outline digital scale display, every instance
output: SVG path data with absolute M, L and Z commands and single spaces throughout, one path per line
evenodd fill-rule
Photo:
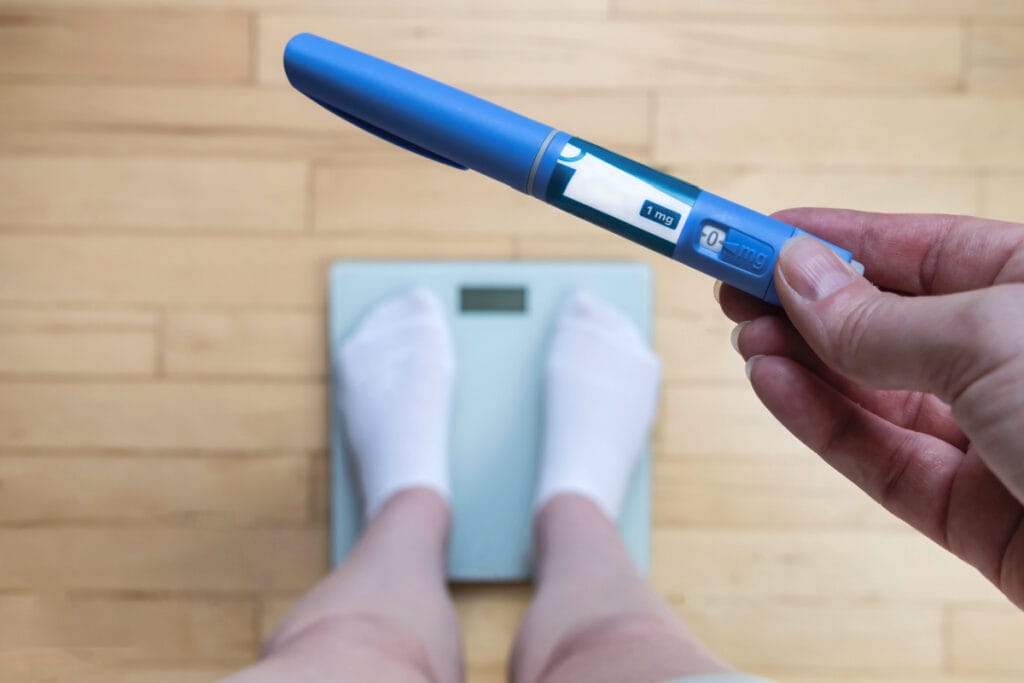
M 526 311 L 526 287 L 473 287 L 467 286 L 460 288 L 460 312 L 485 312 L 522 313 Z

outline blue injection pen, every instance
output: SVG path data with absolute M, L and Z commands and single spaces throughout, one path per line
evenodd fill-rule
M 444 84 L 372 56 L 308 33 L 291 38 L 284 52 L 284 67 L 290 83 L 298 90 L 342 118 L 390 142 L 450 166 L 477 171 L 778 306 L 779 302 L 772 278 L 778 250 L 789 238 L 806 232 L 722 198 L 676 178 Z M 848 250 L 828 244 L 845 261 L 862 271 Z

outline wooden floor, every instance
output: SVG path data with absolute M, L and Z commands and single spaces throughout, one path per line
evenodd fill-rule
M 0 0 L 0 680 L 205 682 L 252 659 L 273 619 L 326 569 L 324 270 L 337 258 L 611 258 L 651 261 L 657 272 L 657 345 L 668 371 L 656 447 L 653 581 L 708 644 L 739 666 L 789 682 L 1007 683 L 1024 677 L 1024 618 L 978 575 L 880 511 L 778 427 L 752 396 L 705 278 L 475 175 L 446 170 L 375 140 L 312 105 L 287 87 L 281 68 L 282 44 L 297 31 L 319 32 L 475 91 L 762 210 L 809 204 L 888 210 L 930 210 L 1024 219 L 1024 3 L 1019 0 L 435 0 Z M 529 592 L 523 587 L 457 589 L 473 682 L 500 680 L 507 646 Z

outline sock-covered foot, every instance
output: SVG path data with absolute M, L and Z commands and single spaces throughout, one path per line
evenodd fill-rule
M 578 292 L 569 300 L 556 324 L 546 369 L 545 423 L 540 476 L 535 501 L 535 511 L 559 493 L 578 493 L 590 498 L 613 520 L 617 518 L 632 471 L 651 428 L 656 413 L 661 363 L 630 319 L 609 304 L 586 292 Z
M 441 304 L 434 293 L 425 288 L 417 288 L 405 294 L 386 301 L 370 312 L 340 349 L 340 406 L 348 438 L 358 464 L 368 519 L 397 491 L 416 486 L 428 487 L 449 498 L 448 439 L 454 370 L 454 357 L 449 330 Z

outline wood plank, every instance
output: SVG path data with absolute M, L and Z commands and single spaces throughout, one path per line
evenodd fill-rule
M 972 23 L 969 29 L 968 58 L 966 69 L 966 81 L 968 89 L 978 91 L 1020 93 L 1024 90 L 1024 23 Z
M 238 662 L 234 664 L 207 665 L 157 665 L 124 667 L 114 674 L 116 683 L 206 683 L 219 680 L 240 669 L 249 661 L 255 659 L 255 654 L 251 653 L 243 662 Z M 108 674 L 98 683 L 111 683 L 111 678 Z
M 307 166 L 300 162 L 215 159 L 145 159 L 133 158 L 99 159 L 89 156 L 29 156 L 0 158 L 0 183 L 8 190 L 0 196 L 0 227 L 39 228 L 62 230 L 128 230 L 249 231 L 296 232 L 304 229 Z
M 0 587 L 0 680 L 18 683 L 48 678 L 89 683 L 187 683 L 212 680 L 254 659 L 261 631 L 327 569 L 324 310 L 326 267 L 338 258 L 547 258 L 636 260 L 653 266 L 657 287 L 656 347 L 664 359 L 665 399 L 656 437 L 653 579 L 710 645 L 741 667 L 782 683 L 1009 683 L 1021 679 L 1019 626 L 1005 599 L 968 567 L 906 528 L 794 440 L 757 404 L 727 339 L 731 326 L 712 299 L 710 278 L 470 174 L 451 174 L 336 119 L 284 83 L 280 47 L 292 31 L 313 29 L 419 69 L 763 211 L 805 203 L 891 211 L 932 210 L 1024 220 L 1024 98 L 1021 75 L 1024 4 L 1016 0 L 566 0 L 408 2 L 402 0 L 0 0 L 0 163 L 19 166 L 0 178 L 0 386 Z M 529 586 L 459 586 L 452 592 L 465 629 L 470 683 L 504 680 L 508 646 L 530 594 Z M 397 183 L 408 189 L 398 198 L 381 194 Z M 156 352 L 164 378 L 151 380 Z
M 662 360 L 663 381 L 667 383 L 696 382 L 717 382 L 727 378 L 738 380 L 743 376 L 743 358 L 734 350 L 729 340 L 731 331 L 735 326 L 718 308 L 705 302 L 703 306 L 693 306 L 694 310 L 700 312 L 686 313 L 673 311 L 660 314 L 655 321 L 655 348 Z
M 59 84 L 34 81 L 6 84 L 0 92 L 0 121 L 6 126 L 34 127 L 47 126 L 141 130 L 206 131 L 238 132 L 286 130 L 306 133 L 349 129 L 338 126 L 338 118 L 312 102 L 289 86 L 163 84 L 159 85 L 127 85 L 100 83 L 75 83 Z
M 615 16 L 651 16 L 684 18 L 693 17 L 749 20 L 755 17 L 784 20 L 854 19 L 944 19 L 986 17 L 1024 17 L 1024 6 L 1014 0 L 846 0 L 842 2 L 822 2 L 818 0 L 614 0 Z
M 0 589 L 13 590 L 206 591 L 237 593 L 256 591 L 302 591 L 316 581 L 327 566 L 326 533 L 323 529 L 240 529 L 66 527 L 50 528 L 0 529 L 0 554 L 5 558 L 0 570 Z
M 466 670 L 467 674 L 467 680 L 471 683 L 505 683 L 508 679 L 508 672 L 506 667 L 500 666 L 479 666 L 469 665 Z
M 722 158 L 733 164 L 793 168 L 812 167 L 821 168 L 862 167 L 967 169 L 972 167 L 1021 168 L 1024 155 L 1024 130 L 1015 123 L 1024 118 L 1024 97 L 947 96 L 787 95 L 699 95 L 679 92 L 659 96 L 654 158 L 660 163 L 696 165 L 721 163 Z
M 638 21 L 518 20 L 491 22 L 442 18 L 355 18 L 344 15 L 264 13 L 260 19 L 258 75 L 262 82 L 281 82 L 284 78 L 280 57 L 288 38 L 315 25 L 318 33 L 461 87 L 484 85 L 557 88 L 606 87 L 618 88 L 711 86 L 760 90 L 786 88 L 949 90 L 959 83 L 963 50 L 961 29 L 954 24 L 790 24 L 781 35 L 778 26 L 750 23 Z M 629 51 L 608 51 L 607 45 L 630 45 Z
M 245 239 L 222 237 L 185 238 L 178 236 L 43 236 L 0 234 L 0 302 L 138 304 L 228 305 L 321 307 L 326 299 L 326 271 L 332 261 L 339 259 L 362 259 L 509 258 L 513 253 L 511 239 L 462 237 L 444 240 L 416 234 L 398 234 L 385 239 L 350 238 L 300 238 L 252 237 Z
M 894 602 L 882 605 L 818 601 L 796 603 L 765 600 L 697 600 L 673 600 L 673 606 L 703 642 L 732 665 L 745 670 L 797 670 L 814 671 L 825 680 L 832 680 L 832 671 L 874 671 L 882 672 L 888 682 L 888 672 L 920 669 L 937 670 L 943 668 L 943 611 L 937 606 L 906 605 Z
M 61 334 L 83 330 L 100 328 L 121 331 L 150 331 L 158 325 L 158 316 L 156 312 L 143 308 L 75 307 L 41 307 L 1 306 L 0 311 L 0 331 L 34 330 L 43 333 Z
M 391 149 L 389 145 L 344 122 L 287 86 L 178 85 L 138 86 L 95 84 L 52 84 L 32 82 L 9 84 L 0 90 L 0 150 L 11 152 L 95 152 L 140 155 L 188 156 L 201 155 L 279 156 L 345 160 L 354 152 L 367 152 L 395 160 L 408 159 L 408 152 Z M 482 88 L 478 94 L 512 109 L 643 159 L 649 146 L 649 98 L 646 93 L 591 90 L 579 90 L 567 95 L 557 92 Z
M 117 661 L 107 652 L 101 649 L 42 647 L 0 653 L 0 678 L 9 683 L 32 683 L 73 680 L 77 683 L 206 683 L 219 679 L 241 667 L 237 664 L 203 664 L 153 663 L 147 664 L 129 661 Z
M 532 595 L 532 587 L 524 585 L 493 586 L 489 585 L 466 585 L 453 587 L 453 597 L 464 637 L 468 667 L 486 672 L 506 671 L 512 642 Z
M 2 680 L 17 683 L 27 683 L 43 680 L 57 681 L 72 680 L 79 682 L 92 683 L 98 680 L 98 676 L 107 673 L 101 670 L 110 668 L 108 662 L 98 662 L 94 651 L 54 647 L 42 647 L 0 652 L 0 676 Z
M 155 237 L 137 238 L 92 237 L 88 239 L 32 236 L 1 236 L 0 298 L 12 301 L 117 301 L 197 304 L 318 305 L 324 302 L 326 268 L 332 260 L 343 258 L 493 258 L 511 255 L 511 242 L 495 239 L 428 240 L 411 236 L 381 240 L 350 239 L 310 240 L 251 239 L 243 241 L 221 238 L 187 240 Z
M 695 183 L 707 190 L 765 213 L 796 206 L 816 206 L 846 208 L 884 212 L 926 212 L 976 215 L 980 212 L 978 174 L 968 170 L 892 170 L 885 168 L 842 170 L 827 168 L 808 170 L 748 167 L 723 168 L 703 166 L 699 167 L 669 167 L 668 172 Z
M 653 530 L 652 582 L 668 597 L 770 599 L 820 599 L 823 593 L 836 600 L 971 602 L 1005 605 L 1006 597 L 985 580 L 977 571 L 916 532 L 903 531 L 844 529 L 786 531 L 768 530 L 700 530 L 662 527 Z
M 370 14 L 387 17 L 415 15 L 486 15 L 501 16 L 512 15 L 545 16 L 551 18 L 570 16 L 606 16 L 611 0 L 561 0 L 557 5 L 544 0 L 518 0 L 513 4 L 492 0 L 435 0 L 430 3 L 411 3 L 406 0 L 347 0 L 342 4 L 334 0 L 103 0 L 100 4 L 95 0 L 34 0 L 34 4 L 45 6 L 79 6 L 92 7 L 98 4 L 109 7 L 148 8 L 209 8 L 329 10 L 336 14 L 363 16 Z M 0 7 L 7 5 L 18 7 L 24 5 L 24 0 L 0 0 Z
M 60 84 L 28 82 L 9 84 L 0 90 L 0 151 L 17 154 L 32 153 L 96 153 L 138 156 L 201 157 L 220 156 L 319 158 L 349 154 L 354 149 L 373 149 L 381 143 L 362 131 L 343 122 L 290 87 L 254 87 L 250 85 L 158 85 Z
M 307 520 L 309 507 L 309 459 L 304 454 L 269 457 L 222 458 L 218 457 L 146 457 L 55 456 L 6 455 L 0 458 L 0 524 L 56 524 L 82 522 L 101 523 L 112 526 L 140 523 L 179 523 L 191 526 L 248 526 L 256 524 L 301 524 Z
M 1008 604 L 1004 607 L 958 606 L 950 607 L 950 667 L 956 672 L 990 673 L 1024 673 L 1024 650 L 1020 647 L 1024 641 L 1024 613 Z
M 1013 175 L 1009 174 L 995 174 L 984 178 L 984 197 L 982 214 L 991 217 L 1020 223 L 1024 221 L 1024 174 Z
M 784 429 L 758 400 L 753 391 L 744 385 L 746 381 L 740 367 L 737 383 L 708 385 L 670 384 L 664 388 L 659 421 L 655 433 L 655 443 L 661 452 L 686 456 L 745 457 L 765 458 L 772 462 L 778 459 L 802 459 L 818 457 Z
M 323 313 L 310 311 L 210 310 L 203 311 L 184 310 L 167 312 L 163 328 L 163 368 L 168 375 L 209 376 L 226 376 L 324 378 L 327 372 L 326 319 Z
M 219 598 L 215 599 L 174 597 L 166 598 L 147 595 L 128 597 L 86 596 L 45 596 L 26 594 L 22 595 L 0 595 L 0 616 L 6 624 L 16 624 L 17 628 L 4 628 L 0 637 L 0 648 L 6 650 L 39 647 L 103 648 L 115 659 L 208 660 L 235 660 L 249 656 L 256 649 L 255 634 L 251 627 L 255 614 L 255 605 L 248 599 Z
M 242 662 L 213 664 L 147 663 L 115 659 L 102 649 L 80 649 L 46 648 L 0 654 L 0 676 L 11 683 L 36 683 L 40 681 L 58 681 L 73 680 L 77 683 L 209 683 L 220 679 L 242 667 Z M 60 652 L 66 652 L 71 658 L 66 660 L 59 656 Z
M 156 369 L 156 314 L 142 310 L 78 309 L 0 307 L 0 375 L 74 375 L 95 376 L 123 375 L 130 376 L 153 375 Z
M 320 383 L 291 383 L 89 382 L 25 382 L 5 381 L 0 397 L 0 446 L 29 447 L 180 449 L 299 450 L 324 448 L 326 438 L 326 388 Z
M 99 157 L 114 156 L 135 156 L 191 159 L 197 157 L 282 159 L 316 159 L 341 160 L 368 145 L 373 145 L 375 152 L 400 157 L 409 153 L 397 148 L 391 150 L 382 142 L 364 133 L 358 137 L 345 133 L 325 133 L 299 134 L 284 131 L 254 132 L 230 128 L 219 130 L 153 128 L 61 127 L 0 128 L 0 154 L 21 155 L 50 154 L 94 154 Z
M 351 164 L 351 154 L 382 156 L 393 162 L 407 161 L 410 155 L 346 123 L 287 87 L 182 86 L 138 87 L 132 86 L 11 84 L 0 91 L 0 153 L 91 153 L 159 156 L 258 156 L 325 159 Z M 539 119 L 572 128 L 575 132 L 641 159 L 646 158 L 648 143 L 648 97 L 643 93 L 576 91 L 569 98 L 559 93 L 481 88 L 477 94 Z
M 706 322 L 710 342 L 715 344 L 720 353 L 732 352 L 720 367 L 726 372 L 713 378 L 719 381 L 745 381 L 745 376 L 737 374 L 735 354 L 728 339 L 733 325 L 723 314 L 714 294 L 715 279 L 671 259 L 655 254 L 649 258 L 653 267 L 657 289 L 656 298 L 659 312 L 677 314 L 683 317 L 693 316 Z
M 396 163 L 370 163 L 350 162 L 343 166 L 317 167 L 314 178 L 314 229 L 318 231 L 339 231 L 378 236 L 392 235 L 399 231 L 407 233 L 496 235 L 511 238 L 526 233 L 558 233 L 559 227 L 578 220 L 559 214 L 535 199 L 482 176 L 439 167 L 433 162 L 423 159 L 403 160 Z M 395 187 L 402 187 L 402 201 L 395 201 Z
M 326 450 L 319 452 L 314 452 L 310 457 L 310 483 L 311 489 L 310 520 L 313 525 L 330 526 L 331 484 L 329 456 Z
M 70 127 L 140 128 L 209 131 L 216 129 L 259 132 L 287 131 L 298 132 L 350 132 L 353 139 L 371 139 L 365 132 L 347 124 L 287 85 L 159 85 L 59 84 L 30 82 L 6 84 L 0 95 L 0 122 L 10 126 L 60 125 Z M 649 97 L 644 92 L 577 89 L 568 94 L 525 89 L 499 89 L 487 85 L 476 93 L 508 108 L 556 126 L 572 127 L 574 133 L 617 148 L 642 148 L 648 144 Z
M 827 465 L 812 455 L 795 461 L 774 459 L 709 457 L 703 458 L 687 458 L 666 454 L 655 459 L 653 480 L 654 492 L 654 526 L 661 527 L 800 529 L 829 528 L 905 528 L 905 524 L 889 513 Z
M 189 82 L 198 83 L 239 82 L 249 77 L 249 16 L 239 12 L 184 12 L 171 10 L 127 11 L 104 9 L 59 10 L 31 9 L 22 4 L 16 8 L 0 9 L 0 78 L 7 80 L 47 79 L 119 82 Z

